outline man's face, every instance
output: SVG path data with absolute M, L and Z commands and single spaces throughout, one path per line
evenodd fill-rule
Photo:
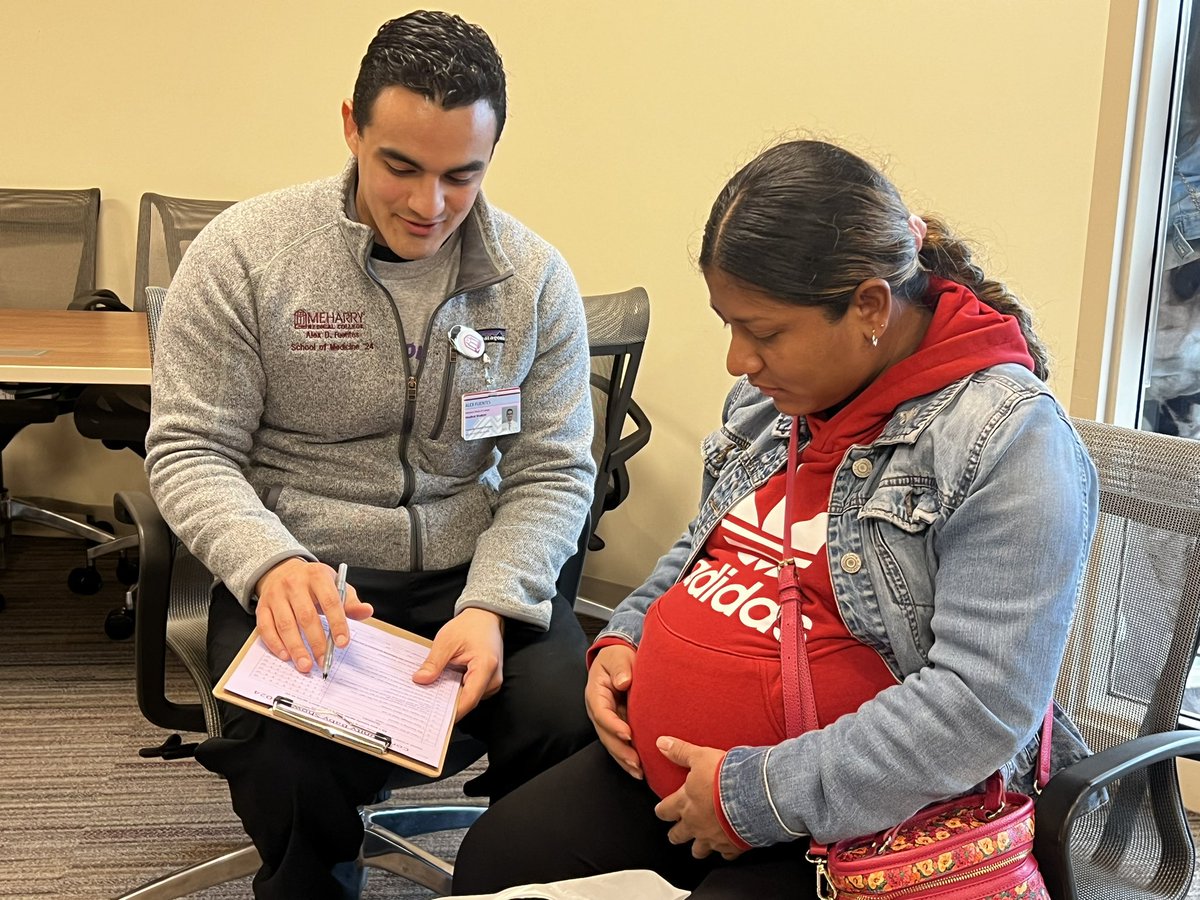
M 378 239 L 403 259 L 420 259 L 433 255 L 467 216 L 478 194 L 495 145 L 497 120 L 489 102 L 482 99 L 469 106 L 448 110 L 403 87 L 395 86 L 382 90 L 373 103 L 369 124 L 360 130 L 354 122 L 350 101 L 342 103 L 346 143 L 358 161 L 357 210 L 359 219 L 375 231 Z

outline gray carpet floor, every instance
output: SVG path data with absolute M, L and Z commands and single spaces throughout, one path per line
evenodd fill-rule
M 66 539 L 17 537 L 9 543 L 8 568 L 0 573 L 0 593 L 7 598 L 7 610 L 0 614 L 0 897 L 16 900 L 117 897 L 150 880 L 242 845 L 245 841 L 222 781 L 191 760 L 140 759 L 137 749 L 160 744 L 167 733 L 142 720 L 134 695 L 132 643 L 109 640 L 102 631 L 107 611 L 122 604 L 124 589 L 116 580 L 112 560 L 100 561 L 105 584 L 99 595 L 75 596 L 65 588 L 66 572 L 83 562 L 82 543 Z M 396 803 L 471 803 L 461 793 L 461 782 L 477 772 L 471 770 L 430 787 L 404 790 L 393 797 Z M 385 872 L 372 872 L 364 896 L 376 900 L 407 900 L 432 896 L 429 892 Z M 212 900 L 249 897 L 249 878 L 193 895 Z M 424 839 L 426 848 L 443 857 L 452 856 L 461 834 L 445 833 Z M 181 667 L 168 681 L 174 696 L 189 700 L 190 684 Z
M 139 758 L 137 749 L 160 744 L 166 733 L 142 720 L 134 697 L 132 644 L 108 640 L 103 631 L 106 612 L 122 603 L 124 588 L 116 580 L 111 559 L 100 562 L 105 585 L 97 596 L 76 597 L 65 587 L 66 573 L 83 561 L 82 543 L 66 539 L 17 537 L 9 543 L 8 568 L 0 572 L 0 591 L 7 599 L 7 611 L 0 613 L 0 897 L 16 900 L 94 900 L 119 896 L 152 879 L 243 845 L 245 839 L 230 807 L 224 783 L 191 760 L 171 761 Z M 393 799 L 397 803 L 465 803 L 461 783 L 478 769 L 425 788 L 404 790 Z M 419 900 L 432 894 L 386 872 L 372 872 L 364 896 L 368 900 Z M 192 895 L 211 900 L 250 897 L 249 878 Z M 452 859 L 461 833 L 443 833 L 422 839 L 427 850 Z M 183 701 L 194 695 L 183 669 L 170 673 L 169 689 Z M 1200 884 L 1193 884 L 1188 900 L 1200 900 Z M 1200 817 L 1193 817 L 1193 833 L 1200 833 Z

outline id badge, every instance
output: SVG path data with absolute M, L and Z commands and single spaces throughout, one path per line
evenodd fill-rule
M 519 386 L 507 389 L 470 393 L 462 395 L 462 437 L 466 440 L 475 440 L 517 433 L 521 430 L 521 399 Z

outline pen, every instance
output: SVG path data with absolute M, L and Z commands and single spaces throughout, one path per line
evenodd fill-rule
M 331 627 L 327 617 L 327 643 L 322 670 L 322 679 L 327 679 L 332 665 L 334 646 Z M 346 593 L 347 564 L 342 563 L 338 566 L 336 582 L 340 603 L 344 609 Z

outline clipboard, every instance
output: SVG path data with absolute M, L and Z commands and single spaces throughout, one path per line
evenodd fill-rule
M 411 684 L 411 675 L 424 658 L 432 641 L 372 617 L 348 622 L 352 635 L 350 646 L 335 651 L 334 664 L 328 682 L 322 682 L 319 663 L 306 674 L 298 673 L 290 661 L 284 662 L 267 651 L 255 628 L 212 691 L 214 697 L 321 736 L 435 779 L 442 772 L 454 722 L 454 712 L 461 687 L 462 670 L 448 666 L 431 695 L 425 686 Z M 373 697 L 375 713 L 344 715 L 334 707 L 311 701 L 313 691 L 337 693 L 335 689 L 350 690 L 348 666 L 359 683 L 369 672 L 394 674 L 394 678 L 373 678 L 372 687 L 385 693 Z M 415 742 L 411 728 L 378 728 L 378 720 L 400 721 L 414 718 L 426 729 Z M 256 689 L 242 693 L 230 689 L 231 681 L 242 690 L 252 681 Z M 426 722 L 420 714 L 427 706 L 433 711 Z M 421 756 L 404 752 L 419 744 Z M 344 681 L 340 686 L 333 683 L 340 673 Z M 416 702 L 405 705 L 404 700 L 416 698 Z

